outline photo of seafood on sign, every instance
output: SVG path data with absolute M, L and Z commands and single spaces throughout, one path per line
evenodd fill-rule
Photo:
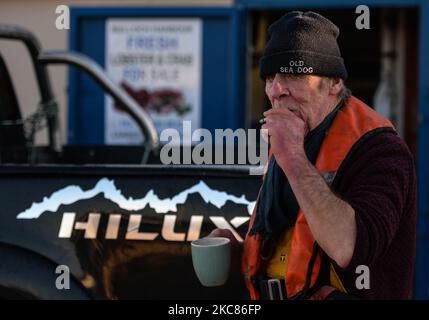
M 135 99 L 140 107 L 149 113 L 159 133 L 163 130 L 169 128 L 182 132 L 183 120 L 192 121 L 192 130 L 200 129 L 201 123 L 201 66 L 202 20 L 197 18 L 113 18 L 106 21 L 106 69 L 110 78 L 121 86 L 131 97 Z M 106 96 L 105 101 L 105 143 L 113 145 L 124 144 L 142 144 L 143 136 L 134 120 L 124 111 L 124 107 L 114 102 L 110 97 Z M 182 139 L 190 139 L 190 137 L 182 137 Z

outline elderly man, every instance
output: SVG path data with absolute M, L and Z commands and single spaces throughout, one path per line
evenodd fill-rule
M 260 76 L 266 82 L 265 90 L 272 108 L 264 113 L 265 121 L 263 128 L 268 130 L 271 150 L 271 156 L 244 245 L 239 244 L 228 230 L 215 229 L 210 236 L 225 236 L 230 238 L 237 250 L 241 251 L 241 266 L 252 299 L 317 299 L 353 297 L 372 299 L 405 299 L 411 297 L 415 254 L 416 182 L 413 159 L 405 143 L 397 136 L 391 123 L 352 95 L 344 84 L 347 74 L 337 43 L 339 30 L 331 21 L 314 12 L 290 12 L 269 27 L 270 37 L 260 62 Z

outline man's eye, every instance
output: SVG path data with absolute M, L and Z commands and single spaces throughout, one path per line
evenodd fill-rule
M 292 75 L 291 74 L 290 79 L 296 81 L 301 81 L 306 80 L 306 75 L 302 74 L 297 74 L 296 75 Z

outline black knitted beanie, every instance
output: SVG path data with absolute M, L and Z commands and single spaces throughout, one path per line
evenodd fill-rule
M 270 37 L 264 51 L 260 61 L 260 76 L 263 80 L 268 76 L 276 73 L 299 74 L 310 74 L 331 77 L 347 78 L 347 72 L 340 51 L 337 41 L 339 30 L 337 26 L 329 20 L 321 15 L 311 11 L 307 12 L 294 11 L 286 14 L 271 25 L 268 30 Z

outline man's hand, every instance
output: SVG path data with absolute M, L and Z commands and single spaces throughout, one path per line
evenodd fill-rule
M 229 238 L 231 242 L 231 248 L 233 251 L 240 247 L 241 247 L 241 243 L 239 242 L 238 241 L 233 234 L 229 229 L 222 229 L 216 228 L 218 229 L 214 229 L 207 237 L 222 237 Z
M 304 145 L 304 139 L 309 129 L 307 124 L 297 110 L 290 110 L 282 106 L 281 108 L 271 109 L 265 112 L 266 122 L 262 127 L 262 129 L 267 129 L 269 135 L 271 148 L 273 153 L 276 157 L 277 161 L 286 165 L 287 168 L 291 161 L 292 162 L 305 156 Z

